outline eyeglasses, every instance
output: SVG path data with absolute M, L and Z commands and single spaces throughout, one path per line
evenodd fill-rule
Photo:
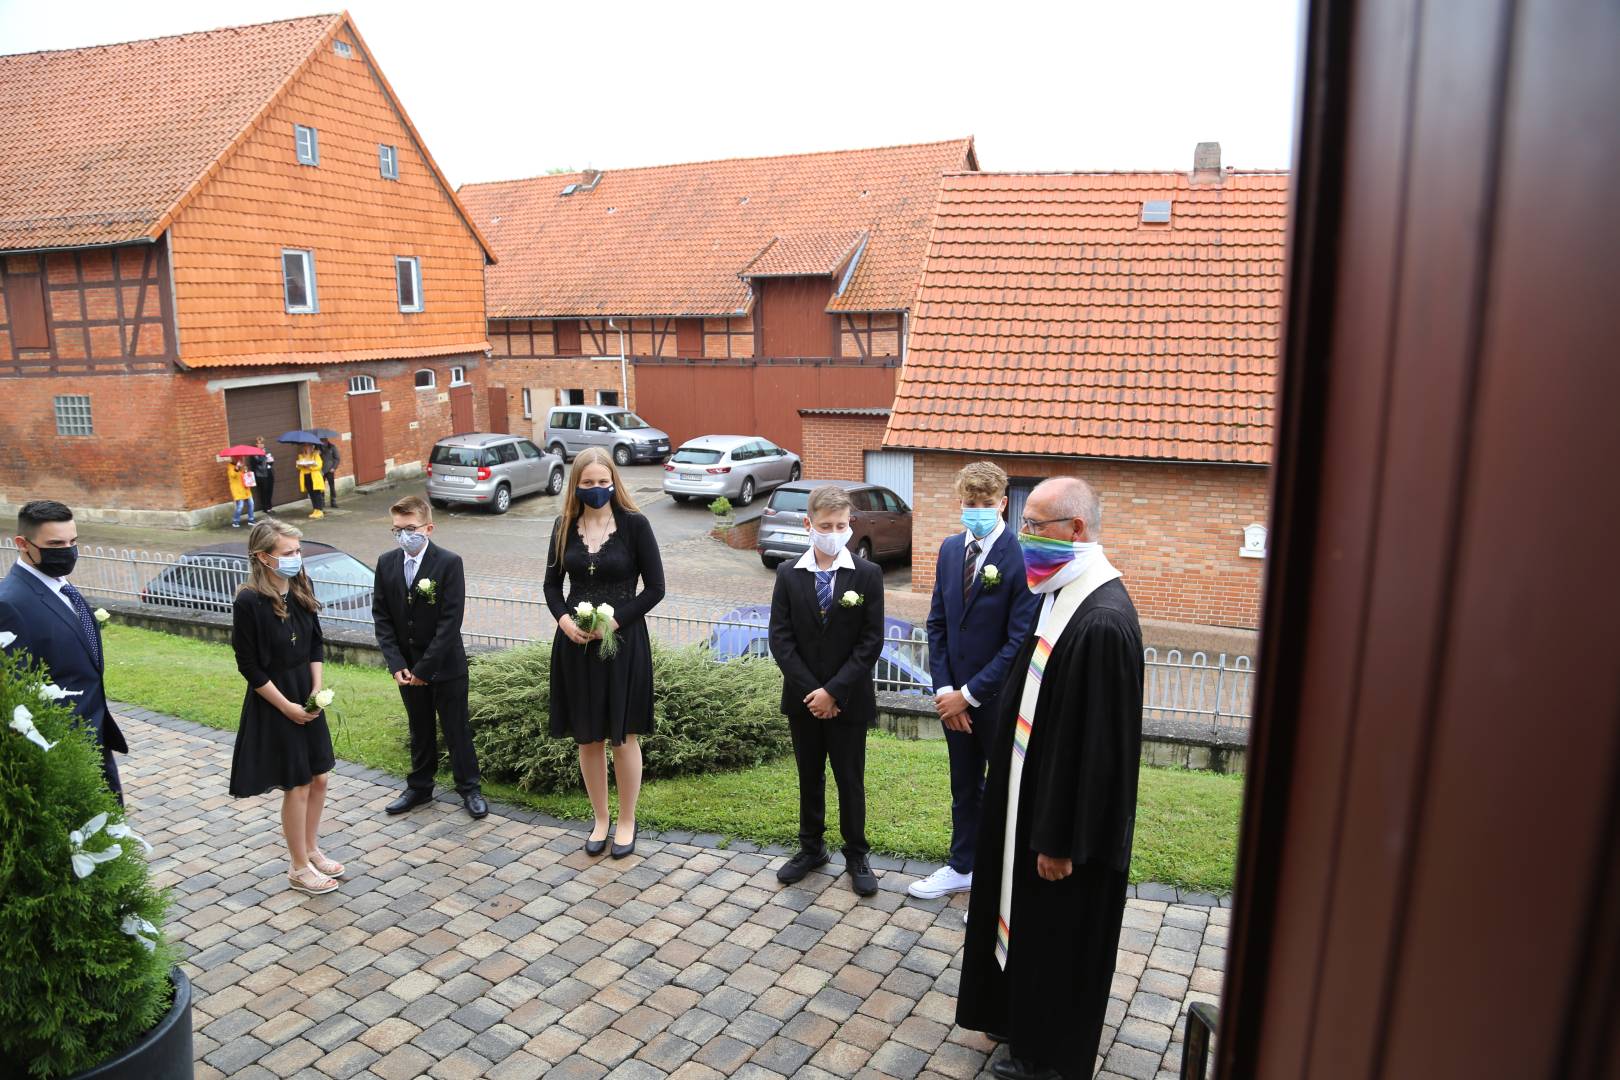
M 404 527 L 394 527 L 390 530 L 393 536 L 397 538 L 403 534 L 413 534 L 417 533 L 419 529 L 426 526 L 408 526 Z
M 1051 519 L 1037 520 L 1033 520 L 1022 516 L 1021 521 L 1022 530 L 1027 533 L 1033 533 L 1039 527 L 1063 521 L 1070 521 L 1075 519 L 1068 517 L 1060 517 Z

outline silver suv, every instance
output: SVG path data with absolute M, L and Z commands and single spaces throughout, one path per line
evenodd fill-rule
M 558 455 L 543 452 L 531 441 L 508 434 L 494 433 L 475 433 L 450 436 L 434 444 L 427 468 L 427 495 L 434 506 L 442 508 L 453 502 L 487 506 L 493 513 L 504 514 L 510 507 L 513 498 L 530 493 L 560 494 L 564 483 L 564 463 Z
M 651 426 L 634 413 L 617 406 L 596 406 L 573 405 L 553 407 L 548 414 L 545 435 L 548 450 L 568 461 L 590 445 L 609 450 L 618 466 L 651 461 L 662 463 L 670 457 L 671 445 L 668 433 Z

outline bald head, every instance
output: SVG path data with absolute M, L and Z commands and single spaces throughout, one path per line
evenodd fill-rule
M 1073 477 L 1058 477 L 1043 481 L 1032 490 L 1026 501 L 1024 515 L 1032 520 L 1077 519 L 1083 524 L 1083 535 L 1075 535 L 1072 539 L 1096 543 L 1100 539 L 1101 507 L 1100 500 L 1093 488 L 1083 480 Z M 1040 531 L 1049 535 L 1054 534 L 1043 527 Z M 1060 523 L 1053 525 L 1053 531 L 1061 527 Z

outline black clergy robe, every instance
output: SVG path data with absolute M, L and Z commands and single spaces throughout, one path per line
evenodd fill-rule
M 1006 1035 L 1013 1055 L 1057 1070 L 1065 1077 L 1092 1077 L 1116 961 L 1133 837 L 1140 754 L 1144 665 L 1140 621 L 1124 584 L 1116 579 L 1097 587 L 1079 607 L 1055 645 L 1044 672 L 1021 780 L 1013 871 L 1011 933 L 1005 971 L 995 957 L 1011 755 L 1023 683 L 1037 640 L 1030 635 L 1001 696 L 1000 719 L 983 805 L 978 863 L 971 894 L 957 1017 L 961 1027 Z M 1037 853 L 1073 859 L 1074 874 L 1059 882 L 1044 881 L 1037 872 Z

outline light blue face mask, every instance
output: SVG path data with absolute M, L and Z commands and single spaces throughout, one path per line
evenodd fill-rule
M 277 572 L 284 578 L 291 579 L 297 576 L 302 568 L 302 555 L 277 556 Z
M 1000 519 L 999 509 L 992 507 L 964 507 L 961 512 L 961 522 L 977 539 L 983 539 L 993 532 Z

